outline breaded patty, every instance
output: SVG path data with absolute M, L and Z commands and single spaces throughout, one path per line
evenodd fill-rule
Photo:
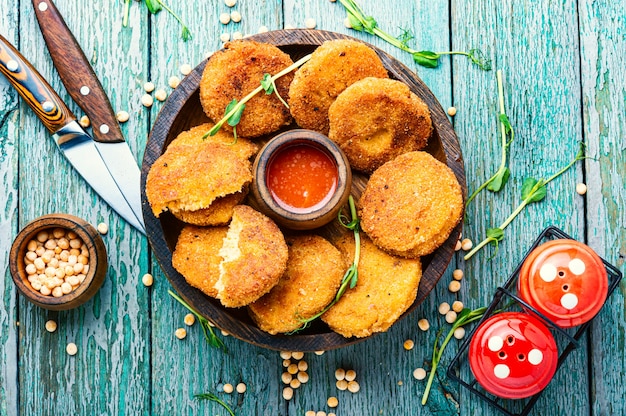
M 146 194 L 154 215 L 158 217 L 164 210 L 181 211 L 193 211 L 209 207 L 213 201 L 217 198 L 238 192 L 252 180 L 251 165 L 250 161 L 239 156 L 232 150 L 221 144 L 209 143 L 202 146 L 190 145 L 181 145 L 168 148 L 165 153 L 156 160 L 151 167 L 146 179 Z
M 205 123 L 182 132 L 168 145 L 168 149 L 174 146 L 183 145 L 200 145 L 214 143 L 221 144 L 232 150 L 241 157 L 245 159 L 249 159 L 257 153 L 259 149 L 258 145 L 243 137 L 238 136 L 236 142 L 232 133 L 222 129 L 212 136 L 206 134 L 213 128 L 213 123 Z
M 183 275 L 188 284 L 200 290 L 207 295 L 213 297 L 217 297 L 217 291 L 214 286 L 218 279 L 220 274 L 219 265 L 222 260 L 218 253 L 223 244 L 223 239 L 227 236 L 228 227 L 200 227 L 189 225 L 183 228 L 179 236 L 172 258 L 172 265 L 177 271 Z
M 339 145 L 346 155 L 352 168 L 368 173 L 372 172 L 385 163 L 403 153 L 424 149 L 432 132 L 432 124 L 429 110 L 426 104 L 403 83 L 396 80 L 369 77 L 356 82 L 340 94 L 329 109 L 329 119 L 330 127 L 329 138 Z
M 217 198 L 206 208 L 193 211 L 172 211 L 173 216 L 186 223 L 201 226 L 215 226 L 228 224 L 231 219 L 234 207 L 242 202 L 246 197 L 248 193 L 248 188 L 246 185 L 242 191 Z
M 317 131 L 327 135 L 329 130 L 328 110 L 339 94 L 356 81 L 369 77 L 388 78 L 387 72 L 375 51 L 361 42 L 344 39 L 325 42 L 314 51 L 310 60 L 298 69 L 289 90 L 289 98 L 290 110 L 296 122 L 300 127 Z
M 208 61 L 204 70 L 200 83 L 200 100 L 204 111 L 212 121 L 217 122 L 224 117 L 226 107 L 234 98 L 239 101 L 252 91 L 258 87 L 265 74 L 274 75 L 294 63 L 289 56 L 273 45 L 246 40 L 228 42 L 223 49 L 213 54 Z M 270 133 L 291 122 L 290 112 L 273 93 L 269 95 L 261 92 L 248 101 L 237 128 L 237 134 L 246 137 L 255 137 Z M 287 97 L 289 86 L 293 78 L 293 73 L 289 73 L 275 81 L 277 91 L 283 98 Z M 226 122 L 222 128 L 232 132 L 232 128 Z
M 444 242 L 461 219 L 464 206 L 461 188 L 454 174 L 450 168 L 426 152 L 418 151 L 406 153 L 383 165 L 371 175 L 359 202 L 359 213 L 362 228 L 376 245 L 389 252 L 403 257 L 414 258 L 430 254 Z
M 365 337 L 377 332 L 384 332 L 410 307 L 416 298 L 418 286 L 422 275 L 420 259 L 405 259 L 393 256 L 381 250 L 374 245 L 369 238 L 361 233 L 360 258 L 358 266 L 358 280 L 355 288 L 347 290 L 338 302 L 334 305 L 322 316 L 322 320 L 334 331 L 346 337 Z M 334 243 L 347 261 L 352 262 L 354 255 L 354 238 L 352 234 L 348 234 Z
M 262 330 L 271 334 L 284 333 L 296 330 L 302 326 L 302 320 L 310 318 L 320 312 L 332 301 L 340 285 L 346 267 L 340 252 L 330 243 L 322 237 L 315 235 L 305 235 L 291 238 L 287 240 L 289 251 L 286 271 L 272 290 L 257 301 L 249 305 L 249 313 L 253 319 Z
M 229 307 L 239 307 L 247 305 L 255 301 L 268 292 L 276 285 L 286 268 L 288 249 L 281 231 L 272 220 L 247 205 L 238 205 L 233 210 L 232 218 L 226 238 L 218 254 L 224 259 L 220 265 L 220 276 L 215 286 L 218 292 L 218 297 L 223 305 Z

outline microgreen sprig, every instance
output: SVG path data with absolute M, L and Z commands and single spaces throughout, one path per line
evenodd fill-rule
M 164 9 L 177 20 L 182 27 L 181 36 L 182 40 L 186 42 L 193 37 L 189 29 L 183 22 L 179 16 L 161 0 L 145 0 L 145 3 L 150 13 L 155 15 Z M 130 6 L 131 0 L 125 0 L 125 7 L 123 21 L 122 23 L 125 28 L 128 24 L 128 18 L 130 10 Z
M 257 94 L 262 91 L 267 91 L 264 86 L 268 83 L 274 84 L 277 79 L 285 75 L 304 64 L 311 58 L 311 54 L 305 56 L 293 64 L 274 75 L 267 78 L 266 76 L 260 81 L 260 85 L 239 101 L 235 99 L 229 103 L 225 110 L 225 114 L 223 118 L 214 125 L 212 129 L 208 133 L 208 135 L 213 136 L 221 129 L 225 122 L 234 128 L 240 122 L 241 116 L 245 108 L 245 104 Z
M 464 308 L 459 314 L 448 333 L 441 344 L 439 345 L 440 338 L 443 332 L 443 327 L 438 332 L 434 344 L 431 365 L 431 369 L 422 398 L 422 405 L 426 404 L 433 383 L 437 368 L 446 347 L 453 336 L 456 329 L 482 318 L 487 309 L 485 306 L 471 311 L 469 308 Z
M 368 33 L 379 37 L 394 46 L 402 50 L 411 54 L 415 63 L 422 66 L 430 68 L 438 67 L 441 56 L 446 55 L 462 55 L 468 57 L 472 63 L 476 65 L 483 70 L 487 71 L 491 70 L 491 60 L 486 57 L 480 49 L 472 49 L 468 51 L 453 51 L 443 52 L 421 51 L 415 50 L 408 46 L 408 41 L 413 38 L 409 31 L 404 29 L 401 35 L 396 38 L 379 28 L 375 19 L 371 16 L 367 16 L 360 7 L 354 0 L 339 0 L 346 9 L 351 28 L 358 31 L 364 31 Z
M 207 340 L 207 342 L 211 347 L 223 350 L 224 352 L 228 352 L 227 348 L 223 342 L 215 333 L 213 328 L 207 319 L 202 316 L 197 312 L 186 302 L 181 298 L 170 290 L 168 290 L 169 295 L 171 296 L 181 304 L 192 313 L 198 320 L 203 331 L 205 339 Z
M 468 254 L 464 256 L 465 261 L 469 259 L 486 245 L 490 243 L 495 245 L 494 257 L 497 253 L 499 242 L 503 240 L 504 236 L 504 230 L 513 220 L 527 205 L 541 201 L 546 197 L 547 193 L 546 185 L 561 175 L 574 165 L 578 161 L 582 160 L 586 158 L 585 151 L 585 145 L 581 141 L 579 149 L 575 157 L 565 167 L 546 179 L 543 178 L 537 179 L 531 177 L 524 180 L 521 189 L 521 197 L 522 201 L 518 206 L 500 226 L 487 229 L 487 237 L 472 249 Z
M 510 171 L 507 165 L 507 151 L 514 139 L 515 135 L 505 110 L 504 103 L 504 98 L 502 76 L 502 70 L 497 70 L 497 81 L 499 105 L 499 110 L 498 117 L 500 125 L 501 141 L 501 162 L 497 171 L 486 181 L 475 190 L 466 201 L 466 208 L 481 190 L 486 188 L 490 191 L 497 192 L 501 190 L 509 179 Z
M 345 272 L 338 290 L 334 298 L 322 311 L 306 319 L 301 319 L 302 326 L 290 333 L 293 334 L 306 328 L 315 320 L 321 316 L 339 301 L 348 288 L 352 289 L 357 286 L 358 278 L 358 267 L 360 255 L 360 246 L 359 219 L 357 215 L 355 203 L 353 197 L 350 195 L 348 200 L 351 218 L 350 220 L 340 211 L 338 215 L 338 220 L 343 227 L 353 231 L 355 243 L 355 250 L 353 263 Z
M 235 416 L 234 412 L 233 411 L 227 404 L 214 394 L 212 393 L 203 393 L 194 395 L 195 400 L 205 400 L 212 401 L 217 403 L 227 410 L 231 416 Z

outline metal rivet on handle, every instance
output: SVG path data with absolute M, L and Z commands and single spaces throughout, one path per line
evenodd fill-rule
M 110 130 L 109 126 L 105 124 L 102 124 L 99 129 L 102 134 L 107 134 Z
M 42 108 L 44 112 L 48 113 L 52 112 L 55 108 L 54 103 L 53 103 L 50 101 L 46 101 L 42 103 Z
M 15 72 L 18 70 L 19 66 L 18 62 L 14 60 L 9 60 L 6 65 L 7 69 L 11 72 Z
M 48 4 L 44 2 L 40 2 L 38 6 L 39 10 L 42 11 L 46 11 L 48 8 Z
M 89 94 L 90 92 L 90 88 L 87 86 L 82 86 L 80 89 L 80 93 L 85 96 Z

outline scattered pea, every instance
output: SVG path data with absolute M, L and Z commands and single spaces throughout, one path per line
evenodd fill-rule
M 220 35 L 220 41 L 224 43 L 228 42 L 230 39 L 230 34 L 227 32 L 225 32 Z
M 225 5 L 229 7 L 232 7 L 236 5 L 237 1 L 238 0 L 224 0 Z
M 423 318 L 418 321 L 418 325 L 419 329 L 423 331 L 427 331 L 430 327 L 430 325 L 427 319 Z
M 185 325 L 190 326 L 192 326 L 195 322 L 195 316 L 191 313 L 189 313 L 185 315 L 184 320 Z
M 464 274 L 463 270 L 459 269 L 455 269 L 452 274 L 453 279 L 459 281 L 463 279 L 464 275 Z
M 448 289 L 450 292 L 454 293 L 458 292 L 461 288 L 461 286 L 460 282 L 456 280 L 452 280 L 449 284 Z
M 462 244 L 461 240 L 457 240 L 455 247 L 455 251 L 457 251 L 461 250 L 462 246 Z
M 360 390 L 360 386 L 357 382 L 353 380 L 348 383 L 348 391 L 350 391 L 352 393 L 356 393 Z
M 408 339 L 404 341 L 403 345 L 404 349 L 408 351 L 413 349 L 414 347 L 414 341 Z
M 129 120 L 130 116 L 128 112 L 121 110 L 123 111 L 119 111 L 116 113 L 116 117 L 118 121 L 118 122 L 123 123 L 127 122 Z
M 463 310 L 464 306 L 462 302 L 460 301 L 454 301 L 452 305 L 452 310 L 456 312 L 456 313 L 460 313 Z
M 349 382 L 355 380 L 356 376 L 356 372 L 353 370 L 347 370 L 345 374 L 345 380 L 347 380 Z
M 229 383 L 227 383 L 223 385 L 223 391 L 228 394 L 232 393 L 234 391 L 234 387 Z
M 292 353 L 288 351 L 281 351 L 280 353 L 280 357 L 285 360 L 290 359 L 292 357 Z
M 166 100 L 167 96 L 167 92 L 163 89 L 158 89 L 155 93 L 155 97 L 158 101 L 162 102 Z
M 450 310 L 450 305 L 446 302 L 442 302 L 439 306 L 438 310 L 441 315 L 443 315 L 447 314 Z
M 313 29 L 316 27 L 316 23 L 315 19 L 311 18 L 307 18 L 305 21 L 305 27 L 309 29 Z
M 316 416 L 316 412 L 312 410 L 308 410 L 310 411 L 306 411 L 305 416 Z
M 141 99 L 141 101 L 142 105 L 148 108 L 152 106 L 154 101 L 151 95 L 147 94 L 144 94 Z
M 285 24 L 284 27 L 285 30 L 291 30 L 295 29 L 295 26 L 291 24 Z
M 181 74 L 185 75 L 185 76 L 190 74 L 192 70 L 191 66 L 188 64 L 184 64 L 180 66 L 179 71 L 180 69 Z
M 269 31 L 270 30 L 266 27 L 268 26 L 260 26 L 258 30 L 258 33 L 265 33 Z
M 219 17 L 219 21 L 223 24 L 225 25 L 229 23 L 231 19 L 230 14 L 228 13 L 222 13 Z
M 348 382 L 344 379 L 340 379 L 342 380 L 337 380 L 336 385 L 337 389 L 343 391 L 347 389 L 348 387 Z
M 287 368 L 288 373 L 289 373 L 293 375 L 297 374 L 298 370 L 298 365 L 294 363 L 291 363 Z
M 304 357 L 304 353 L 302 352 L 292 352 L 292 358 L 296 360 L 300 360 Z
M 290 387 L 285 387 L 283 390 L 282 395 L 284 399 L 288 401 L 292 399 L 293 397 L 293 389 Z
M 85 115 L 83 115 L 79 120 L 79 124 L 84 128 L 88 128 L 91 124 L 89 117 Z
M 308 368 L 308 363 L 305 361 L 299 361 L 297 365 L 299 371 L 306 371 Z
M 293 378 L 293 376 L 288 372 L 283 372 L 281 376 L 281 381 L 285 384 L 289 384 Z
M 464 328 L 463 327 L 459 327 L 458 329 L 457 327 L 453 333 L 453 336 L 457 339 L 462 339 L 465 335 L 466 332 Z
M 418 380 L 422 380 L 426 378 L 427 373 L 426 372 L 423 368 L 416 368 L 413 372 L 413 377 Z
M 462 250 L 467 251 L 471 250 L 472 246 L 473 248 L 473 242 L 468 238 L 466 238 L 462 240 L 461 245 Z
M 296 378 L 293 378 L 289 384 L 289 385 L 291 388 L 296 389 L 300 387 L 301 386 L 301 382 Z
M 451 310 L 445 314 L 445 321 L 451 324 L 455 322 L 457 318 L 457 314 L 455 311 Z
M 66 347 L 66 351 L 68 355 L 74 356 L 77 352 L 78 351 L 77 347 L 75 343 L 68 343 Z
M 347 28 L 352 28 L 350 21 L 350 20 L 347 16 L 344 20 L 344 26 Z
M 105 223 L 100 223 L 97 225 L 97 229 L 99 233 L 103 235 L 107 234 L 108 230 L 108 225 Z
M 327 414 L 323 411 L 317 411 L 315 415 L 316 416 L 327 416 Z
M 176 76 L 171 76 L 168 81 L 168 85 L 173 89 L 175 89 L 180 83 L 180 78 Z
M 176 337 L 181 340 L 185 338 L 187 334 L 185 329 L 183 328 L 178 328 L 177 330 L 176 328 L 175 335 Z
M 246 384 L 242 383 L 238 383 L 236 387 L 236 391 L 241 394 L 245 393 L 247 389 L 247 388 Z
M 576 191 L 579 195 L 583 195 L 586 194 L 587 190 L 587 188 L 586 184 L 582 183 L 578 183 L 576 186 Z
M 315 351 L 315 355 L 321 356 L 322 355 L 326 352 L 322 350 L 318 351 Z
M 336 380 L 344 380 L 345 378 L 346 373 L 344 369 L 342 368 L 338 368 L 335 372 L 335 376 Z
M 240 22 L 242 18 L 241 14 L 237 11 L 232 11 L 230 15 L 231 20 L 236 23 Z
M 45 329 L 49 332 L 51 333 L 56 331 L 57 327 L 57 323 L 53 320 L 48 320 L 45 324 Z
M 309 381 L 309 377 L 308 373 L 304 372 L 305 371 L 301 371 L 297 373 L 297 379 L 303 384 L 308 382 Z
M 290 366 L 291 362 L 289 359 L 284 359 L 283 362 L 283 367 L 287 368 L 288 367 Z
M 458 110 L 454 107 L 452 106 L 447 109 L 447 111 L 448 115 L 452 117 L 456 115 L 457 111 Z
M 332 396 L 327 399 L 327 405 L 331 408 L 336 408 L 338 405 L 338 400 L 336 397 Z
M 232 39 L 235 40 L 239 40 L 243 39 L 243 35 L 242 33 L 237 31 L 232 34 Z
M 142 276 L 142 282 L 144 285 L 144 286 L 148 287 L 152 286 L 153 282 L 153 277 L 151 274 L 147 273 Z

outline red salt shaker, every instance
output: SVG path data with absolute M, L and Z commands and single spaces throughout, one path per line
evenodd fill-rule
M 479 384 L 490 393 L 502 398 L 517 399 L 526 398 L 538 393 L 546 387 L 556 371 L 558 359 L 558 351 L 555 340 L 550 331 L 538 318 L 523 312 L 504 312 L 493 315 L 482 323 L 475 332 L 469 347 L 469 361 L 471 370 Z
M 539 246 L 530 253 L 522 265 L 518 280 L 518 288 L 519 296 L 531 306 L 559 326 L 565 328 L 580 325 L 592 319 L 601 309 L 606 299 L 608 292 L 608 279 L 606 270 L 600 257 L 588 246 L 575 240 L 565 239 L 557 239 L 545 243 Z

